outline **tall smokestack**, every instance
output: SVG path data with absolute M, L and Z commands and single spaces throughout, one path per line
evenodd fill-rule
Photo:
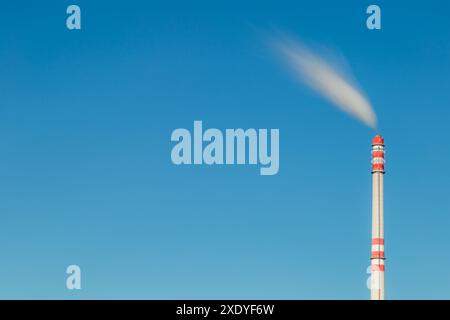
M 384 140 L 380 135 L 377 135 L 373 138 L 372 147 L 372 227 L 371 272 L 371 300 L 384 300 L 385 296 L 384 277 L 385 266 L 384 243 L 384 196 L 383 187 L 385 170 L 384 169 Z

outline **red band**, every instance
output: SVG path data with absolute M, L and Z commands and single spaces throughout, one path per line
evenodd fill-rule
M 377 245 L 384 245 L 384 238 L 373 238 L 372 240 L 372 244 Z
M 372 258 L 384 258 L 384 252 L 382 251 L 372 251 L 371 259 Z
M 373 151 L 372 154 L 372 158 L 379 157 L 384 158 L 384 151 Z
M 376 265 L 372 265 L 371 268 L 372 271 L 383 271 L 384 273 L 385 269 L 385 266 L 383 265 L 379 265 L 380 264 Z
M 384 171 L 384 164 L 379 164 L 377 163 L 372 165 L 372 170 L 375 171 Z

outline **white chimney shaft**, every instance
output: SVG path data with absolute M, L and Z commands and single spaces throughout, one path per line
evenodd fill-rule
M 383 138 L 379 135 L 374 137 L 372 145 L 372 229 L 371 264 L 371 300 L 384 300 L 385 298 L 384 277 L 385 272 L 384 237 L 384 195 L 383 191 L 384 183 L 384 143 Z

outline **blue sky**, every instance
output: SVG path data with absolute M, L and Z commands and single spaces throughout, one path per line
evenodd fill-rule
M 67 1 L 2 2 L 0 21 L 0 298 L 183 298 L 368 299 L 369 293 L 365 286 L 370 252 L 371 197 L 370 142 L 375 132 L 339 111 L 293 79 L 265 45 L 265 33 L 282 29 L 310 44 L 331 48 L 344 56 L 375 109 L 386 144 L 385 211 L 386 257 L 386 297 L 391 299 L 450 298 L 450 174 L 448 168 L 450 161 L 450 29 L 448 25 L 449 1 L 406 2 L 374 1 L 382 9 L 382 31 L 369 31 L 365 26 L 367 1 L 217 2 L 75 1 L 82 9 L 82 31 L 68 31 L 65 25 Z M 257 166 L 174 166 L 170 160 L 172 130 L 182 127 L 191 129 L 194 120 L 202 120 L 205 128 L 280 128 L 280 172 L 274 176 L 260 176 Z M 65 268 L 72 263 L 82 268 L 82 291 L 67 291 Z

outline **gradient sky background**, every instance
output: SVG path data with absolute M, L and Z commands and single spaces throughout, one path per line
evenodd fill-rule
M 450 298 L 450 52 L 449 1 L 430 0 L 419 4 L 414 1 L 283 1 L 243 3 L 239 1 L 119 1 L 54 1 L 2 1 L 0 22 L 0 298 L 209 298 L 368 299 L 366 270 L 370 263 L 371 201 L 370 144 L 375 132 L 339 111 L 293 79 L 267 47 L 264 35 L 278 29 L 285 31 L 314 46 L 331 48 L 345 56 L 356 78 L 374 106 L 387 147 L 387 171 L 385 183 L 386 295 L 388 299 Z M 192 128 L 193 120 L 203 120 L 204 128 L 280 128 L 280 172 L 274 176 L 260 176 L 257 166 L 174 166 L 170 159 L 170 134 L 176 127 Z M 65 23 L 67 5 L 77 3 L 82 9 L 82 31 L 67 31 Z M 367 5 L 375 3 L 382 7 L 382 31 L 370 31 L 365 27 Z M 78 264 L 82 269 L 82 291 L 69 291 L 65 287 L 67 265 Z

